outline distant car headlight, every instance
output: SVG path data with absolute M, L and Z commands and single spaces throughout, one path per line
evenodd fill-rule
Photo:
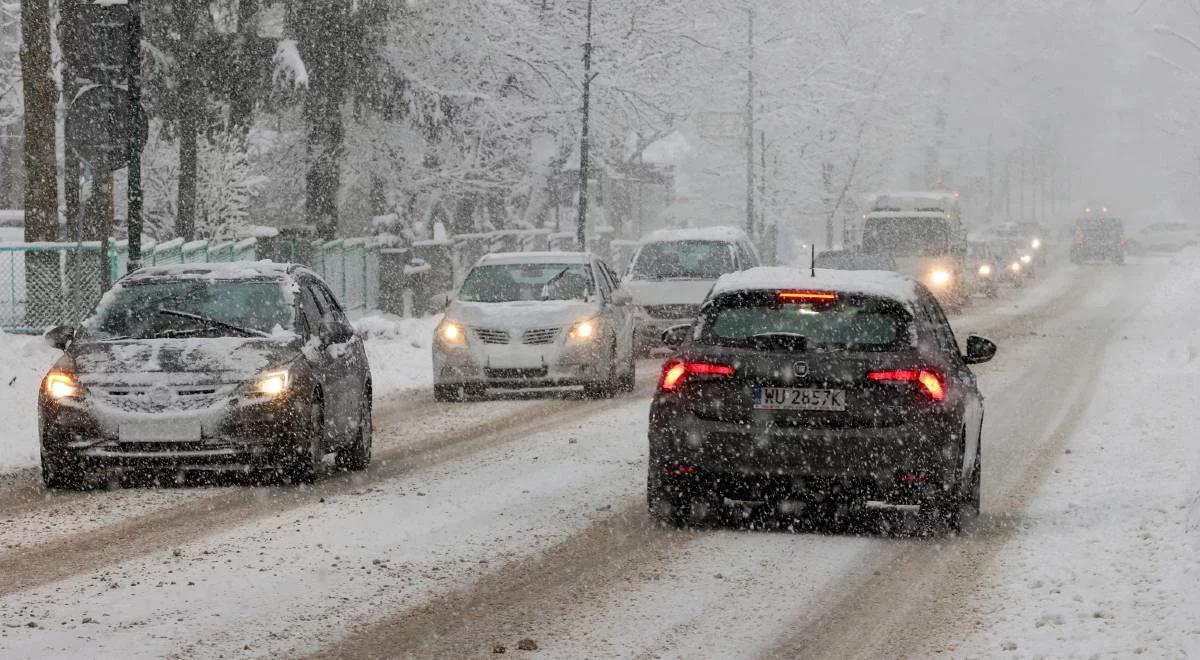
M 52 371 L 46 377 L 44 381 L 44 387 L 47 395 L 54 399 L 60 399 L 76 397 L 81 393 L 81 389 L 78 383 L 72 374 L 60 371 Z
M 979 267 L 978 272 L 980 276 L 986 277 L 991 276 L 993 271 L 991 266 L 987 264 L 984 264 Z
M 576 323 L 571 327 L 567 337 L 571 340 L 583 342 L 595 340 L 599 333 L 599 321 L 596 319 L 588 319 Z
M 939 269 L 931 272 L 930 275 L 930 281 L 937 286 L 943 286 L 949 283 L 952 279 L 952 274 L 948 271 Z
M 1037 250 L 1041 249 L 1042 243 L 1039 238 L 1034 238 L 1031 243 L 1032 249 Z
M 1027 254 L 1026 255 L 1022 255 L 1020 258 L 1020 262 L 1023 264 L 1028 264 L 1032 262 L 1032 256 Z
M 459 323 L 450 319 L 445 319 L 438 327 L 436 331 L 436 336 L 441 343 L 452 346 L 461 345 L 465 343 L 467 339 L 466 329 Z
M 1022 267 L 1020 262 L 1013 262 L 1010 266 L 1010 268 L 1013 272 L 1018 273 L 1021 271 Z
M 275 397 L 282 395 L 287 391 L 290 384 L 290 372 L 287 370 L 278 370 L 263 374 L 252 386 L 252 390 L 256 393 L 268 396 Z

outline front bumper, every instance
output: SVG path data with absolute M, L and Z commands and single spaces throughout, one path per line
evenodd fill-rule
M 880 428 L 805 428 L 777 427 L 762 423 L 729 423 L 700 419 L 688 414 L 661 416 L 651 411 L 649 468 L 653 477 L 670 481 L 680 490 L 701 489 L 701 495 L 750 500 L 800 498 L 839 489 L 861 498 L 903 504 L 918 501 L 924 495 L 958 483 L 961 441 L 953 421 L 942 414 L 922 416 L 901 426 Z
M 136 418 L 85 401 L 55 402 L 43 398 L 39 403 L 42 450 L 48 455 L 77 462 L 90 469 L 128 468 L 231 469 L 284 465 L 307 447 L 309 416 L 303 399 L 291 397 L 256 402 L 232 401 L 210 408 L 189 412 L 170 411 L 158 415 L 143 413 L 136 415 L 137 422 L 201 425 L 200 439 L 157 438 L 140 433 L 135 439 L 121 434 L 122 422 Z
M 583 342 L 572 344 L 564 341 L 557 344 L 535 347 L 516 345 L 470 346 L 447 347 L 439 343 L 434 345 L 433 358 L 434 381 L 436 385 L 481 385 L 485 387 L 515 389 L 577 386 L 605 381 L 610 371 L 601 342 Z

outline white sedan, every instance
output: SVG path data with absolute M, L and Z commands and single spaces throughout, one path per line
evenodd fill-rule
M 452 401 L 482 394 L 489 388 L 534 388 L 582 386 L 589 397 L 608 397 L 619 391 L 632 391 L 635 377 L 633 326 L 628 294 L 621 290 L 614 274 L 602 261 L 589 253 L 535 252 L 486 255 L 472 268 L 457 293 L 448 300 L 444 319 L 436 329 L 432 348 L 435 398 L 440 401 Z

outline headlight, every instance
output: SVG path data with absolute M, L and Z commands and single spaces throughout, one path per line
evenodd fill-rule
M 1019 273 L 1021 270 L 1021 266 L 1020 262 L 1014 262 L 1010 265 L 1010 269 L 1014 272 L 1015 272 Z
M 81 390 L 75 378 L 69 373 L 57 371 L 53 371 L 46 376 L 44 383 L 44 387 L 47 394 L 54 399 L 60 399 L 79 396 Z
M 992 273 L 992 268 L 989 264 L 984 264 L 979 267 L 978 273 L 982 276 L 990 276 Z
M 569 339 L 575 341 L 591 341 L 598 335 L 599 323 L 597 319 L 588 319 L 577 323 L 572 326 L 568 334 Z
M 257 393 L 273 397 L 281 395 L 286 392 L 290 384 L 290 373 L 286 370 L 279 370 L 264 374 L 253 384 L 253 391 Z
M 465 328 L 461 324 L 449 319 L 445 319 L 438 327 L 436 331 L 437 338 L 445 345 L 460 345 L 466 342 L 467 337 Z
M 1020 262 L 1024 264 L 1029 264 L 1032 260 L 1032 256 L 1030 255 L 1022 255 L 1020 258 Z
M 935 270 L 930 273 L 930 280 L 934 285 L 943 286 L 947 284 L 951 281 L 952 277 L 951 273 L 949 271 L 938 269 L 940 270 Z
M 1039 238 L 1034 238 L 1031 243 L 1032 249 L 1036 250 L 1040 249 L 1042 243 Z

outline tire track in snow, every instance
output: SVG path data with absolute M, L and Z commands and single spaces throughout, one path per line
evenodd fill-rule
M 832 599 L 834 604 L 819 617 L 760 654 L 765 658 L 872 657 L 904 657 L 917 648 L 928 647 L 930 634 L 943 641 L 943 652 L 952 653 L 954 640 L 968 636 L 970 628 L 987 624 L 962 605 L 983 582 L 992 561 L 1009 540 L 1021 533 L 1019 518 L 1036 496 L 1041 483 L 1052 472 L 1093 398 L 1108 341 L 1121 321 L 1135 315 L 1140 305 L 1103 305 L 1097 300 L 1095 307 L 1121 311 L 1107 316 L 1102 328 L 1093 328 L 1105 341 L 1073 343 L 1066 348 L 1075 354 L 1058 355 L 1053 365 L 1041 365 L 1051 379 L 1026 395 L 1019 411 L 1032 433 L 1039 427 L 1040 412 L 1049 412 L 1054 421 L 1040 441 L 1027 443 L 1037 451 L 1014 478 L 1001 489 L 994 506 L 984 499 L 985 513 L 959 537 L 904 545 L 889 553 L 855 585 L 838 585 L 839 594 Z M 1138 300 L 1136 285 L 1124 281 L 1125 295 L 1117 297 L 1092 289 L 1090 299 Z M 1045 394 L 1072 392 L 1068 405 Z M 1039 411 L 1039 402 L 1050 410 Z
M 180 544 L 261 518 L 320 501 L 327 496 L 346 493 L 426 467 L 448 461 L 485 449 L 517 441 L 531 433 L 545 431 L 604 412 L 607 401 L 558 399 L 523 407 L 496 417 L 490 417 L 461 428 L 439 431 L 405 440 L 402 445 L 377 452 L 371 467 L 363 473 L 334 473 L 314 485 L 290 487 L 271 486 L 240 488 L 214 496 L 201 496 L 181 504 L 96 529 L 55 538 L 45 543 L 20 547 L 0 555 L 0 597 L 152 553 L 166 551 Z M 463 407 L 459 404 L 414 408 L 427 418 L 443 414 L 453 421 L 452 412 Z M 644 396 L 653 384 L 656 374 L 640 373 L 638 393 L 633 396 Z

